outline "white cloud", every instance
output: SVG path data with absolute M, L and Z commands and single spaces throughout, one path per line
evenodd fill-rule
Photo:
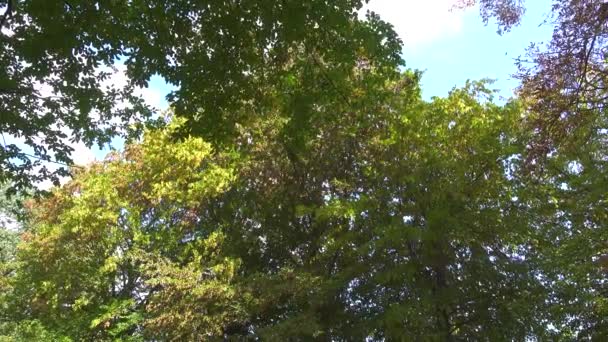
M 102 82 L 101 86 L 104 87 L 112 86 L 118 88 L 126 87 L 128 80 L 126 73 L 126 67 L 123 63 L 115 66 L 113 71 L 106 67 L 105 67 L 100 70 L 107 72 L 109 71 L 113 73 L 108 79 Z M 142 97 L 147 104 L 153 107 L 157 110 L 163 109 L 162 107 L 165 94 L 162 94 L 159 89 L 149 87 L 147 88 L 136 88 L 134 94 L 136 95 Z M 122 103 L 117 106 L 126 106 L 126 103 Z
M 77 143 L 71 143 L 70 145 L 74 150 L 71 155 L 71 157 L 73 160 L 74 164 L 84 166 L 96 160 L 95 156 L 91 149 L 89 149 L 84 143 L 81 142 Z
M 161 94 L 160 90 L 153 88 L 143 88 L 136 90 L 136 94 L 142 97 L 147 104 L 153 107 L 158 110 L 158 109 L 162 109 L 162 102 L 165 95 Z
M 462 10 L 452 10 L 456 0 L 370 0 L 370 2 L 361 9 L 360 14 L 362 16 L 369 10 L 378 13 L 382 19 L 392 24 L 397 32 L 404 42 L 406 49 L 416 48 L 422 45 L 431 43 L 434 41 L 456 35 L 462 31 L 464 15 L 466 11 Z
M 119 88 L 125 87 L 127 85 L 128 79 L 126 75 L 126 66 L 123 64 L 119 64 L 114 66 L 114 70 L 109 69 L 111 68 L 104 67 L 99 70 L 106 72 L 111 72 L 112 74 L 108 79 L 101 83 L 101 87 L 111 86 Z M 135 90 L 135 94 L 140 96 L 144 99 L 146 103 L 158 109 L 160 108 L 164 95 L 157 89 L 152 88 L 148 87 L 149 88 L 139 88 Z

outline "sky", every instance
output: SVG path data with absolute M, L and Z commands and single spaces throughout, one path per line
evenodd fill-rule
M 494 88 L 501 90 L 500 95 L 510 97 L 518 82 L 510 77 L 516 71 L 515 59 L 523 55 L 531 42 L 541 42 L 550 40 L 552 31 L 550 25 L 539 26 L 550 13 L 552 0 L 529 0 L 525 2 L 526 12 L 521 25 L 502 35 L 497 34 L 497 27 L 494 21 L 485 26 L 480 17 L 478 7 L 465 10 L 451 10 L 454 0 L 371 0 L 368 7 L 379 14 L 381 18 L 391 23 L 404 42 L 403 56 L 408 68 L 423 70 L 422 87 L 424 97 L 428 99 L 434 96 L 445 96 L 455 86 L 463 86 L 467 79 L 477 80 L 485 78 L 495 79 Z
M 502 35 L 497 35 L 495 22 L 484 25 L 480 17 L 478 7 L 462 10 L 452 8 L 455 0 L 371 0 L 360 13 L 371 10 L 379 14 L 381 18 L 391 23 L 404 42 L 403 55 L 407 68 L 423 70 L 422 85 L 423 97 L 429 99 L 435 96 L 445 96 L 453 87 L 464 85 L 467 79 L 476 80 L 486 78 L 496 79 L 493 88 L 500 90 L 499 95 L 510 98 L 518 82 L 510 76 L 516 71 L 515 58 L 523 55 L 527 46 L 532 42 L 549 41 L 552 29 L 547 25 L 539 26 L 550 12 L 551 0 L 526 0 L 527 9 L 521 25 Z M 141 90 L 142 97 L 150 104 L 161 110 L 166 109 L 168 105 L 164 97 L 171 89 L 160 77 L 154 77 L 147 88 Z M 72 144 L 75 150 L 72 156 L 76 164 L 86 164 L 94 160 L 102 160 L 109 149 L 88 148 L 82 144 Z M 122 141 L 116 139 L 111 146 L 118 149 L 122 148 Z M 123 82 L 119 74 L 112 82 Z

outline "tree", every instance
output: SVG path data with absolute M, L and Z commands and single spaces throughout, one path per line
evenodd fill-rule
M 198 138 L 190 138 L 172 145 L 170 137 L 176 126 L 172 126 L 164 131 L 147 134 L 141 145 L 131 145 L 123 155 L 115 155 L 105 163 L 93 166 L 43 204 L 34 209 L 32 220 L 36 229 L 23 234 L 24 246 L 19 252 L 20 268 L 14 278 L 16 298 L 21 298 L 12 310 L 17 321 L 29 318 L 43 322 L 46 329 L 78 340 L 128 337 L 135 340 L 142 332 L 136 328 L 144 318 L 152 320 L 154 315 L 143 317 L 143 312 L 136 310 L 150 301 L 169 290 L 158 291 L 143 278 L 146 274 L 142 269 L 155 258 L 168 263 L 190 261 L 200 252 L 187 243 L 189 238 L 201 243 L 196 237 L 203 232 L 193 231 L 196 218 L 191 211 L 204 204 L 204 197 L 212 197 L 228 185 L 231 179 L 230 170 L 208 160 L 212 147 Z M 151 268 L 150 272 L 162 272 L 161 268 Z M 180 164 L 179 170 L 170 166 Z
M 9 198 L 4 195 L 9 185 L 3 185 L 0 189 L 0 341 L 44 341 L 53 340 L 57 341 L 61 340 L 59 336 L 55 336 L 46 331 L 39 322 L 35 321 L 25 320 L 15 322 L 10 312 L 14 291 L 13 280 L 16 272 L 17 266 L 16 258 L 17 246 L 20 240 L 20 233 L 25 229 L 24 224 L 26 224 L 25 214 L 26 210 L 23 206 L 23 201 L 29 195 L 21 193 L 16 196 L 15 195 Z
M 551 9 L 551 13 L 544 24 L 553 24 L 553 34 L 551 40 L 543 45 L 532 44 L 524 58 L 518 60 L 518 72 L 515 76 L 521 81 L 519 96 L 526 100 L 527 106 L 533 114 L 529 119 L 531 128 L 538 131 L 537 137 L 530 147 L 533 153 L 529 154 L 529 165 L 540 165 L 547 154 L 562 145 L 573 146 L 588 138 L 591 130 L 590 123 L 597 122 L 597 116 L 604 116 L 605 104 L 607 98 L 606 89 L 606 44 L 608 36 L 608 4 L 599 0 L 554 0 Z M 490 18 L 496 18 L 500 33 L 507 31 L 519 23 L 525 10 L 525 2 L 521 0 L 498 1 L 494 0 L 479 0 L 482 19 L 487 23 Z M 461 1 L 461 5 L 470 6 L 477 1 Z
M 3 295 L 9 292 L 10 286 L 8 280 L 13 272 L 16 249 L 19 239 L 20 226 L 25 222 L 25 210 L 22 205 L 22 201 L 26 196 L 22 195 L 9 198 L 4 195 L 6 189 L 9 185 L 2 185 L 0 188 L 0 292 L 4 294 L 0 296 L 0 307 L 4 310 L 3 303 Z M 0 323 L 2 319 L 0 315 Z
M 605 236 L 605 195 L 600 192 L 606 181 L 605 149 L 607 122 L 605 109 L 606 97 L 606 47 L 608 6 L 604 1 L 584 0 L 553 1 L 552 13 L 547 22 L 554 25 L 553 37 L 543 46 L 532 45 L 525 59 L 520 59 L 518 77 L 521 81 L 519 93 L 530 115 L 527 119 L 532 135 L 528 146 L 527 167 L 529 174 L 525 183 L 537 189 L 545 189 L 529 197 L 546 204 L 537 203 L 539 223 L 532 228 L 546 233 L 546 241 L 554 241 L 545 246 L 548 255 L 543 259 L 545 282 L 557 285 L 549 300 L 558 315 L 556 326 L 572 339 L 605 339 L 607 335 L 606 310 L 605 269 L 606 248 L 600 236 Z M 504 1 L 480 0 L 483 20 L 493 17 L 497 19 L 499 27 L 507 30 L 518 23 L 525 7 L 523 1 Z
M 361 0 L 322 1 L 216 1 L 203 3 L 190 0 L 170 1 L 37 1 L 1 0 L 0 6 L 3 10 L 0 20 L 0 133 L 21 139 L 30 149 L 3 141 L 0 157 L 0 181 L 9 180 L 16 186 L 24 186 L 45 179 L 57 180 L 71 171 L 65 167 L 50 171 L 41 160 L 71 165 L 69 141 L 103 145 L 117 134 L 135 136 L 154 113 L 133 91 L 138 87 L 146 86 L 151 76 L 158 75 L 177 88 L 167 97 L 176 115 L 189 119 L 182 136 L 190 133 L 204 136 L 214 143 L 224 142 L 232 136 L 236 126 L 262 110 L 267 100 L 259 90 L 291 74 L 292 51 L 304 51 L 311 67 L 322 64 L 331 68 L 331 80 L 338 85 L 350 68 L 362 58 L 381 69 L 392 70 L 402 63 L 400 56 L 401 44 L 390 26 L 372 14 L 367 22 L 359 20 L 356 13 L 362 4 Z M 108 83 L 111 69 L 121 64 L 126 66 L 127 85 L 122 89 Z M 256 111 L 250 112 L 236 110 L 249 105 Z M 243 117 L 233 117 L 238 111 Z
M 589 107 L 588 116 L 567 139 L 580 144 L 557 143 L 540 158 L 536 148 L 543 134 L 528 124 L 546 113 L 534 111 L 544 99 L 526 95 L 502 105 L 494 104 L 484 82 L 472 82 L 442 98 L 421 100 L 418 71 L 396 71 L 398 42 L 389 27 L 372 14 L 367 22 L 356 21 L 346 9 L 359 4 L 341 1 L 329 9 L 323 3 L 282 3 L 263 8 L 260 3 L 217 2 L 208 17 L 167 15 L 154 22 L 134 20 L 113 22 L 117 17 L 158 18 L 161 8 L 173 14 L 191 10 L 184 2 L 161 3 L 66 4 L 61 11 L 117 9 L 116 14 L 92 20 L 101 35 L 105 24 L 138 23 L 142 26 L 124 26 L 125 38 L 118 51 L 136 56 L 126 60 L 131 77 L 146 79 L 160 64 L 164 76 L 183 82 L 173 98 L 176 112 L 125 148 L 86 168 L 75 170 L 75 179 L 28 206 L 28 225 L 11 260 L 11 270 L 3 279 L 1 337 L 47 340 L 378 340 L 495 340 L 602 339 L 608 334 L 606 295 L 606 163 L 606 119 L 601 107 Z M 185 29 L 184 51 L 158 53 L 156 42 L 168 40 L 155 25 Z M 193 39 L 215 35 L 231 42 L 208 51 L 207 40 Z M 284 21 L 272 21 L 293 6 L 303 9 Z M 212 68 L 219 57 L 238 56 Z M 204 31 L 218 25 L 227 29 L 217 33 Z M 202 64 L 202 80 L 191 71 Z M 166 55 L 187 58 L 166 63 Z M 217 120 L 206 127 L 199 122 L 213 118 Z M 195 26 L 201 20 L 209 20 L 210 26 Z M 259 14 L 272 11 L 268 22 Z M 226 87 L 211 91 L 221 80 Z
M 15 278 L 14 321 L 37 321 L 48 331 L 75 339 L 167 339 L 359 340 L 548 338 L 573 336 L 582 323 L 592 326 L 603 311 L 588 312 L 582 293 L 572 305 L 572 289 L 584 290 L 586 295 L 593 296 L 592 283 L 573 267 L 564 268 L 581 242 L 568 234 L 558 212 L 578 215 L 594 198 L 554 209 L 542 196 L 554 196 L 565 204 L 569 195 L 556 191 L 558 172 L 543 180 L 531 179 L 523 170 L 530 134 L 521 121 L 523 106 L 517 102 L 496 106 L 482 83 L 470 83 L 465 89 L 456 89 L 446 98 L 423 102 L 418 87 L 419 74 L 407 70 L 398 80 L 386 82 L 373 69 L 361 64 L 337 89 L 349 91 L 340 102 L 321 70 L 307 76 L 311 83 L 295 83 L 289 76 L 266 90 L 275 105 L 239 128 L 235 145 L 218 150 L 195 136 L 179 142 L 171 139 L 184 119 L 177 119 L 164 130 L 148 130 L 142 143 L 129 145 L 124 153 L 116 154 L 76 175 L 75 179 L 33 208 L 32 226 L 18 255 L 20 263 Z M 289 93 L 298 90 L 314 99 L 314 106 L 304 105 Z M 597 175 L 568 179 L 569 185 L 597 179 Z M 602 232 L 576 226 L 585 236 Z M 604 220 L 601 207 L 597 207 L 597 220 Z M 556 233 L 564 244 L 555 244 Z

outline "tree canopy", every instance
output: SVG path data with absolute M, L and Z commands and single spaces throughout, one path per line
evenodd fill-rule
M 559 145 L 571 145 L 575 143 L 568 137 L 583 135 L 593 129 L 588 124 L 596 121 L 595 116 L 604 111 L 606 100 L 606 80 L 608 73 L 606 66 L 606 54 L 608 38 L 608 3 L 601 0 L 553 0 L 544 23 L 538 23 L 553 26 L 552 38 L 547 42 L 532 42 L 525 56 L 521 56 L 517 62 L 518 70 L 516 76 L 521 82 L 519 92 L 520 97 L 527 100 L 527 107 L 537 115 L 530 118 L 531 127 L 539 132 L 530 149 L 535 152 L 530 154 L 531 161 L 541 159 Z M 481 16 L 486 24 L 491 19 L 495 19 L 500 33 L 506 32 L 520 23 L 525 12 L 525 0 L 460 0 L 460 6 L 469 6 L 479 3 Z
M 235 125 L 247 118 L 234 116 L 244 104 L 254 105 L 259 111 L 267 101 L 266 94 L 260 92 L 265 86 L 294 75 L 292 68 L 302 66 L 293 57 L 315 59 L 317 64 L 308 63 L 307 67 L 317 68 L 322 64 L 329 69 L 327 80 L 339 84 L 353 66 L 362 60 L 380 69 L 393 70 L 402 63 L 400 56 L 401 44 L 391 27 L 372 14 L 367 20 L 358 20 L 357 11 L 362 5 L 362 0 L 315 1 L 220 1 L 204 2 L 190 0 L 168 1 L 46 1 L 1 0 L 0 8 L 4 10 L 0 18 L 0 133 L 21 139 L 22 144 L 3 142 L 0 158 L 0 181 L 10 180 L 13 185 L 24 186 L 45 179 L 56 180 L 70 171 L 66 166 L 51 171 L 42 161 L 71 165 L 69 140 L 102 145 L 117 135 L 136 136 L 154 113 L 133 91 L 138 87 L 145 87 L 152 76 L 158 75 L 177 88 L 167 97 L 176 115 L 187 118 L 186 133 L 200 134 L 218 143 L 234 135 Z M 127 84 L 122 88 L 108 82 L 112 68 L 126 66 Z
M 532 137 L 523 119 L 525 107 L 516 101 L 497 106 L 483 83 L 473 82 L 445 97 L 423 102 L 418 85 L 419 73 L 407 71 L 397 81 L 373 85 L 374 72 L 357 68 L 349 78 L 350 100 L 360 102 L 360 110 L 334 115 L 343 104 L 321 103 L 309 109 L 305 129 L 293 129 L 291 114 L 280 110 L 266 112 L 239 130 L 239 143 L 228 149 L 217 149 L 197 136 L 175 141 L 172 137 L 186 121 L 172 116 L 165 128 L 146 131 L 144 139 L 77 174 L 73 180 L 31 208 L 31 227 L 22 234 L 15 267 L 6 281 L 9 285 L 5 331 L 10 335 L 32 330 L 67 340 L 349 340 L 570 339 L 606 335 L 603 261 L 606 212 L 603 190 L 605 141 L 599 136 L 572 155 L 563 152 L 550 158 L 551 170 L 542 176 L 526 173 L 526 147 Z M 275 100 L 281 102 L 285 93 L 279 91 Z
M 518 97 L 497 103 L 486 81 L 472 81 L 442 97 L 424 100 L 420 88 L 421 72 L 402 68 L 401 43 L 389 25 L 372 13 L 363 21 L 356 14 L 360 1 L 145 1 L 0 1 L 3 6 L 0 84 L 0 131 L 26 140 L 37 158 L 70 163 L 66 135 L 90 143 L 102 143 L 118 133 L 137 137 L 101 161 L 53 174 L 72 173 L 71 181 L 38 198 L 1 198 L 0 220 L 16 213 L 22 226 L 0 230 L 0 341 L 250 341 L 555 340 L 605 340 L 608 336 L 607 156 L 608 124 L 603 105 L 603 40 L 598 30 L 586 37 L 591 10 L 604 7 L 585 0 L 556 2 L 557 27 L 548 51 L 531 53 L 534 67 L 520 69 L 522 84 Z M 17 187 L 54 175 L 41 170 L 21 146 L 3 146 L 1 179 Z M 168 113 L 157 115 L 132 94 L 157 74 L 176 86 Z M 517 24 L 524 8 L 521 1 L 481 1 L 482 18 L 497 17 L 505 29 Z M 124 64 L 129 81 L 123 90 L 106 86 L 108 67 Z M 582 70 L 576 66 L 579 48 L 587 51 Z

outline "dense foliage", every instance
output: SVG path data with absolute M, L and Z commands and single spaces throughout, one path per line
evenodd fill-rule
M 568 150 L 550 156 L 545 175 L 527 172 L 525 161 L 529 139 L 523 107 L 516 102 L 496 106 L 482 83 L 475 83 L 427 103 L 420 98 L 417 73 L 405 72 L 398 81 L 374 84 L 374 71 L 356 69 L 349 80 L 351 104 L 333 103 L 319 94 L 317 107 L 307 109 L 305 123 L 292 128 L 294 116 L 285 110 L 267 111 L 242 128 L 233 147 L 217 150 L 197 136 L 174 142 L 172 135 L 185 121 L 172 118 L 165 129 L 148 131 L 143 140 L 77 174 L 74 180 L 31 208 L 31 227 L 22 234 L 14 270 L 3 280 L 10 288 L 4 298 L 4 330 L 8 337 L 26 334 L 69 340 L 218 340 L 227 339 L 278 340 L 531 339 L 599 337 L 606 333 L 603 258 L 606 221 L 604 136 L 598 135 L 572 155 Z M 276 109 L 284 99 L 282 90 L 275 95 Z M 281 87 L 294 86 L 288 79 Z
M 5 136 L 0 151 L 0 181 L 8 180 L 20 187 L 45 179 L 56 180 L 70 171 L 65 167 L 50 169 L 44 160 L 71 165 L 69 141 L 82 141 L 89 145 L 107 143 L 115 135 L 136 136 L 153 112 L 133 90 L 147 85 L 153 75 L 158 75 L 176 88 L 167 98 L 177 114 L 188 119 L 187 130 L 220 141 L 234 133 L 234 124 L 244 120 L 235 109 L 246 103 L 262 107 L 267 100 L 261 89 L 266 85 L 273 84 L 294 66 L 293 51 L 300 51 L 310 59 L 331 67 L 331 79 L 339 83 L 348 70 L 364 56 L 372 66 L 395 68 L 400 62 L 401 43 L 389 26 L 373 15 L 364 21 L 358 19 L 357 10 L 363 5 L 361 0 L 268 1 L 212 1 L 180 0 L 176 1 L 0 0 L 0 132 Z M 122 87 L 111 82 L 112 68 L 125 67 L 127 83 Z M 5 142 L 10 137 L 20 139 L 24 144 Z
M 127 126 L 144 135 L 90 166 L 68 170 L 75 176 L 48 196 L 22 202 L 19 197 L 0 198 L 0 341 L 213 341 L 224 340 L 295 341 L 512 340 L 603 340 L 608 338 L 607 154 L 608 124 L 604 108 L 602 40 L 571 31 L 589 26 L 582 13 L 601 6 L 586 0 L 556 1 L 557 29 L 548 55 L 571 59 L 541 60 L 522 77 L 521 97 L 497 105 L 485 82 L 470 82 L 443 98 L 421 99 L 419 72 L 401 69 L 400 43 L 390 26 L 371 13 L 364 22 L 355 15 L 361 1 L 151 1 L 0 1 L 3 7 L 0 58 L 0 132 L 23 137 L 39 158 L 69 162 L 69 147 L 62 140 L 66 126 L 77 140 L 104 142 Z M 170 96 L 172 111 L 145 128 L 151 113 L 132 93 L 157 73 L 178 87 Z M 2 147 L 0 179 L 18 187 L 31 183 L 36 164 L 16 145 Z M 522 1 L 481 0 L 483 18 L 497 17 L 504 29 L 516 24 L 523 12 Z M 125 64 L 129 81 L 125 89 L 105 89 L 103 69 L 119 62 Z M 561 39 L 588 50 L 583 70 L 567 68 L 577 60 L 559 52 Z M 573 79 L 593 91 L 568 91 Z M 52 88 L 52 97 L 40 93 L 39 85 Z

